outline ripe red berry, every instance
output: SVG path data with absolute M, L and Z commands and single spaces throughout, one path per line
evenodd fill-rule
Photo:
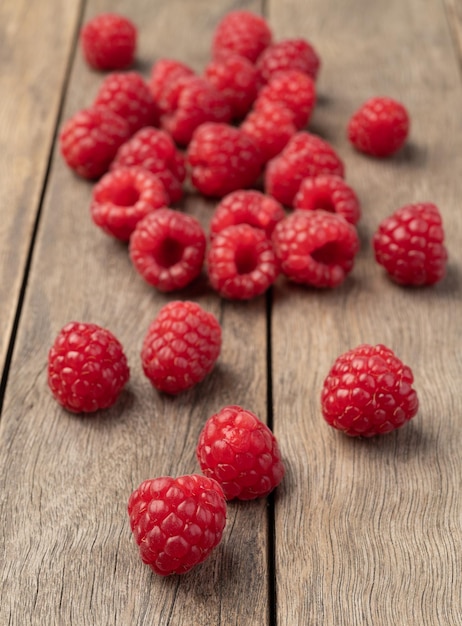
M 237 190 L 224 197 L 217 205 L 211 219 L 210 226 L 210 233 L 212 237 L 225 228 L 231 226 L 244 223 L 264 231 L 268 238 L 270 237 L 276 224 L 285 217 L 285 213 L 281 205 L 271 197 L 255 190 Z
M 276 225 L 272 236 L 275 253 L 281 264 L 281 270 L 292 281 L 298 283 L 320 288 L 332 288 L 341 284 L 353 267 L 355 257 L 359 249 L 359 240 L 355 227 L 339 215 L 321 210 L 310 211 L 296 210 Z
M 225 53 L 235 53 L 248 59 L 253 63 L 255 62 L 263 51 L 272 42 L 272 32 L 267 22 L 261 16 L 246 10 L 236 10 L 226 14 L 217 26 L 215 30 L 212 44 L 214 56 L 219 56 Z
M 342 216 L 349 222 L 353 224 L 357 223 L 360 217 L 360 206 L 358 197 L 354 191 L 341 177 L 333 175 L 321 175 L 311 178 L 307 178 L 303 180 L 294 199 L 293 208 L 313 211 L 311 210 L 321 209 L 335 213 Z
M 411 369 L 402 363 L 392 350 L 382 345 L 371 346 L 366 343 L 339 356 L 334 363 L 324 382 L 321 396 L 322 412 L 325 419 L 330 425 L 350 436 L 370 437 L 379 434 L 384 434 L 400 427 L 416 415 L 418 408 L 418 396 L 412 387 L 413 377 Z
M 150 213 L 145 218 L 138 222 L 130 239 L 130 256 L 135 268 L 146 281 L 161 291 L 168 292 L 184 288 L 200 275 L 203 264 L 206 245 L 206 236 L 198 220 L 194 217 L 169 208 L 162 208 Z
M 213 314 L 206 312 L 199 304 L 189 301 L 174 301 L 164 306 L 150 326 L 144 340 L 141 353 L 142 365 L 145 374 L 157 390 L 170 394 L 176 394 L 191 388 L 201 381 L 211 372 L 219 355 L 221 347 L 221 328 L 218 321 Z
M 226 502 L 221 487 L 216 481 L 205 476 L 192 474 L 175 478 L 166 476 L 145 480 L 130 496 L 128 503 L 128 511 L 131 529 L 140 552 L 141 559 L 156 573 L 163 576 L 186 573 L 209 556 L 214 548 L 220 543 L 226 522 Z
M 255 103 L 255 109 L 258 110 L 265 107 L 268 103 L 277 103 L 287 108 L 293 115 L 293 121 L 298 130 L 307 126 L 316 102 L 316 94 L 314 81 L 311 77 L 297 70 L 286 70 L 278 72 L 271 76 L 266 86 L 262 88 Z
M 58 334 L 48 354 L 48 384 L 55 399 L 67 410 L 74 413 L 93 412 L 113 406 L 129 378 L 129 370 L 126 357 L 120 343 L 110 331 L 95 324 L 87 323 L 69 322 Z
M 93 189 L 90 211 L 94 223 L 101 228 L 108 234 L 124 241 L 128 241 L 137 223 L 150 212 L 168 205 L 168 196 L 162 183 L 158 177 L 147 170 L 137 167 L 131 168 L 120 168 L 103 176 Z
M 68 166 L 81 176 L 88 179 L 96 179 L 106 172 L 118 149 L 130 136 L 129 126 L 125 120 L 108 109 L 99 107 L 92 107 L 80 111 L 66 121 L 60 133 L 59 139 L 61 153 Z
M 250 500 L 266 496 L 281 483 L 285 472 L 277 441 L 270 429 L 254 413 L 239 406 L 232 405 L 224 408 L 207 420 L 200 434 L 196 452 L 202 471 L 205 475 L 219 482 L 227 499 Z
M 240 130 L 227 124 L 211 123 L 205 123 L 196 130 L 187 151 L 187 159 L 191 169 L 191 179 L 194 186 L 203 194 L 209 196 L 221 197 L 235 190 L 251 187 L 256 181 L 260 175 L 262 162 L 260 153 L 253 140 Z
M 129 126 L 132 134 L 145 126 L 154 126 L 158 124 L 159 118 L 159 113 L 148 86 L 140 74 L 136 72 L 127 72 L 123 73 L 113 72 L 108 75 L 101 84 L 94 102 L 94 106 L 100 106 L 108 108 L 125 119 Z
M 441 280 L 445 276 L 448 253 L 444 245 L 444 233 L 441 215 L 437 207 L 431 203 L 420 203 L 403 206 L 381 222 L 373 238 L 373 246 L 377 262 L 382 265 L 394 281 L 403 285 L 431 285 Z
M 287 107 L 277 102 L 265 101 L 260 104 L 257 110 L 251 111 L 240 126 L 241 131 L 245 133 L 252 139 L 259 149 L 264 163 L 268 161 L 279 154 L 287 144 L 291 137 L 297 132 L 297 128 L 294 123 L 294 115 Z
M 88 21 L 83 27 L 80 34 L 80 41 L 85 59 L 90 66 L 98 70 L 113 70 L 124 69 L 132 64 L 136 50 L 137 38 L 137 30 L 135 25 L 126 17 L 113 13 L 105 13 L 97 16 Z
M 262 294 L 273 284 L 279 273 L 279 265 L 274 252 L 272 244 L 263 230 L 243 223 L 233 226 L 229 226 L 216 234 L 211 243 L 207 258 L 207 264 L 209 279 L 212 286 L 220 295 L 226 298 L 243 300 L 252 298 Z
M 283 40 L 268 46 L 258 59 L 257 66 L 263 79 L 267 81 L 276 73 L 283 70 L 298 70 L 308 75 L 314 80 L 316 79 L 320 68 L 320 59 L 314 47 L 307 41 L 301 38 Z
M 144 127 L 136 133 L 119 148 L 111 165 L 112 170 L 122 167 L 140 166 L 157 175 L 163 183 L 171 202 L 177 202 L 182 196 L 182 184 L 186 175 L 186 171 L 183 156 L 177 149 L 170 135 L 164 131 L 150 127 Z
M 408 112 L 400 102 L 388 97 L 376 97 L 368 100 L 356 111 L 350 119 L 347 130 L 349 140 L 357 150 L 376 157 L 387 157 L 398 151 L 406 141 L 409 132 L 410 122 Z
M 231 109 L 224 95 L 215 89 L 209 82 L 202 78 L 194 76 L 181 79 L 182 88 L 178 91 L 178 99 L 175 109 L 171 112 L 161 116 L 161 125 L 164 130 L 168 131 L 177 144 L 185 146 L 189 143 L 196 128 L 207 122 L 227 122 L 231 120 Z
M 172 59 L 163 58 L 158 60 L 152 67 L 149 85 L 154 100 L 162 113 L 171 112 L 175 109 L 178 98 L 176 91 L 176 86 L 182 78 L 194 76 L 194 71 L 187 65 L 179 61 Z
M 331 174 L 344 177 L 344 164 L 334 149 L 329 143 L 317 136 L 307 132 L 302 131 L 297 133 L 291 138 L 282 152 L 268 163 L 265 175 L 265 191 L 287 207 L 292 207 L 294 198 L 304 178 L 317 176 L 323 174 Z

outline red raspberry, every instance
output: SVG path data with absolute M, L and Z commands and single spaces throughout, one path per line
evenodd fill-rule
M 219 56 L 224 53 L 235 53 L 248 59 L 254 63 L 263 51 L 272 42 L 272 33 L 267 22 L 260 16 L 249 11 L 243 10 L 238 10 L 227 13 L 216 28 L 213 39 L 213 50 L 214 56 Z
M 323 174 L 331 174 L 344 177 L 344 165 L 332 146 L 321 138 L 308 132 L 303 131 L 295 134 L 290 140 L 282 152 L 268 163 L 265 176 L 265 186 L 266 192 L 274 197 L 281 203 L 291 207 L 295 196 L 304 178 L 317 176 Z
M 200 275 L 203 264 L 206 245 L 206 236 L 198 220 L 192 216 L 167 208 L 162 208 L 149 214 L 138 223 L 130 239 L 130 256 L 135 268 L 146 281 L 161 291 L 168 292 L 184 288 Z
M 164 129 L 169 132 L 176 143 L 185 146 L 189 143 L 195 130 L 202 124 L 206 122 L 228 122 L 231 118 L 231 109 L 225 97 L 220 93 L 208 82 L 202 78 L 193 76 L 181 79 L 182 87 L 178 94 L 178 100 L 176 108 L 172 113 L 167 113 L 161 117 L 161 124 Z
M 194 71 L 188 66 L 180 61 L 164 58 L 157 61 L 152 67 L 149 85 L 154 100 L 162 113 L 173 112 L 179 96 L 171 94 L 175 91 L 175 85 L 178 84 L 179 79 L 194 76 Z M 172 104 L 172 97 L 175 105 Z
M 111 70 L 124 69 L 132 64 L 136 50 L 137 38 L 137 30 L 134 24 L 126 17 L 113 13 L 99 14 L 87 22 L 83 27 L 80 34 L 80 41 L 84 56 L 89 65 L 98 70 Z
M 174 478 L 167 476 L 146 480 L 131 494 L 128 503 L 128 512 L 132 531 L 139 548 L 142 561 L 158 574 L 163 576 L 186 573 L 196 565 L 204 561 L 221 540 L 226 521 L 226 502 L 221 487 L 215 480 L 199 475 L 192 474 Z
M 217 206 L 213 214 L 210 224 L 210 233 L 212 237 L 225 228 L 231 226 L 244 223 L 264 231 L 268 237 L 270 237 L 276 224 L 286 216 L 281 205 L 274 199 L 258 191 L 250 190 L 237 190 L 225 196 Z
M 316 99 L 315 85 L 313 79 L 309 76 L 297 70 L 285 70 L 272 75 L 268 83 L 260 92 L 254 108 L 258 110 L 264 107 L 269 103 L 279 104 L 285 106 L 293 115 L 293 121 L 298 130 L 306 127 L 315 105 Z
M 250 112 L 239 128 L 250 137 L 258 147 L 262 156 L 264 164 L 279 154 L 287 144 L 290 139 L 297 131 L 294 121 L 294 115 L 287 107 L 275 102 L 268 101 L 265 103 L 261 103 L 258 109 Z
M 249 60 L 242 56 L 230 54 L 225 57 L 221 56 L 208 64 L 205 69 L 204 76 L 226 100 L 230 107 L 233 119 L 242 119 L 248 112 L 251 108 L 256 98 L 260 85 L 260 81 L 259 74 L 255 67 Z
M 177 202 L 182 196 L 182 186 L 186 173 L 183 155 L 177 149 L 169 134 L 164 131 L 150 127 L 146 127 L 140 130 L 121 146 L 117 153 L 111 166 L 112 170 L 122 167 L 140 166 L 157 175 L 163 183 L 171 202 Z
M 235 190 L 252 186 L 260 176 L 262 161 L 258 148 L 248 136 L 237 128 L 225 124 L 213 123 L 205 123 L 195 131 L 187 153 L 187 160 L 192 169 L 191 178 L 193 184 L 203 195 L 221 197 Z
M 355 256 L 359 250 L 359 240 L 355 227 L 339 215 L 321 210 L 312 211 L 296 210 L 276 225 L 272 237 L 276 255 L 281 263 L 281 270 L 291 281 L 320 288 L 327 288 L 336 287 L 344 281 L 348 273 L 352 270 Z
M 69 322 L 58 334 L 48 354 L 48 384 L 55 399 L 67 410 L 74 413 L 93 412 L 113 406 L 129 378 L 129 370 L 126 357 L 120 343 L 110 331 L 95 324 L 87 323 Z
M 271 242 L 262 230 L 246 224 L 240 224 L 233 226 L 229 226 L 218 233 L 212 240 L 207 259 L 209 280 L 213 288 L 222 296 L 226 298 L 243 300 L 252 298 L 262 294 L 273 284 L 279 272 L 279 266 Z
M 176 394 L 191 388 L 201 381 L 211 372 L 219 355 L 221 347 L 221 328 L 215 316 L 201 308 L 197 303 L 186 301 L 174 301 L 164 306 L 150 326 L 144 340 L 141 354 L 143 371 L 157 390 L 170 394 Z
M 254 413 L 239 406 L 227 406 L 207 420 L 199 438 L 196 452 L 203 474 L 219 482 L 227 499 L 250 500 L 266 496 L 281 483 L 285 472 L 277 441 L 270 429 Z
M 130 137 L 130 130 L 126 121 L 108 109 L 97 107 L 91 107 L 80 111 L 65 122 L 59 137 L 61 153 L 68 166 L 81 176 L 88 179 L 96 179 L 106 172 L 118 149 Z
M 432 202 L 407 205 L 395 211 L 392 215 L 381 222 L 373 238 L 373 246 L 377 262 L 382 265 L 394 281 L 403 285 L 431 285 L 441 280 L 446 274 L 447 251 L 444 245 L 444 233 L 441 216 L 437 207 Z
M 343 217 L 352 224 L 356 224 L 360 217 L 360 206 L 358 198 L 354 191 L 341 177 L 332 175 L 323 175 L 312 178 L 307 178 L 303 180 L 295 197 L 293 205 L 293 209 L 311 210 L 321 209 L 335 213 Z
M 309 75 L 314 81 L 317 77 L 320 66 L 320 59 L 314 47 L 306 40 L 299 38 L 287 39 L 268 46 L 258 59 L 257 68 L 265 81 L 269 81 L 272 76 L 277 72 L 284 70 L 297 70 Z
M 100 106 L 108 108 L 125 119 L 129 125 L 132 134 L 144 126 L 155 126 L 159 120 L 159 112 L 148 87 L 141 75 L 135 72 L 118 73 L 114 72 L 106 77 L 101 85 L 94 102 L 94 106 Z
M 94 223 L 110 235 L 124 241 L 128 241 L 137 223 L 149 213 L 168 204 L 168 196 L 162 183 L 157 176 L 142 168 L 132 167 L 134 168 L 120 168 L 107 174 L 94 186 L 90 208 L 91 215 Z
M 410 122 L 408 114 L 404 106 L 395 100 L 385 97 L 376 97 L 370 99 L 363 104 L 350 119 L 347 130 L 349 140 L 357 150 L 376 157 L 387 157 L 399 150 L 406 141 L 409 131 Z
M 384 434 L 400 427 L 416 415 L 418 408 L 418 397 L 412 385 L 414 379 L 411 369 L 402 363 L 392 350 L 382 345 L 371 346 L 362 345 L 343 354 L 336 359 L 324 382 L 321 396 L 322 412 L 325 419 L 331 426 L 342 431 L 347 435 L 369 437 L 379 434 Z

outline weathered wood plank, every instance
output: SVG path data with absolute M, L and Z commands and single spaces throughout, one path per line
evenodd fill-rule
M 61 94 L 80 11 L 81 0 L 74 0 L 64 3 L 57 0 L 35 3 L 33 8 L 24 0 L 5 0 L 0 5 L 0 148 L 1 152 L 0 187 L 2 191 L 0 229 L 0 367 L 3 368 L 13 326 L 31 241 L 38 210 L 59 110 Z
M 225 539 L 211 559 L 183 578 L 160 579 L 141 563 L 129 529 L 126 506 L 129 494 L 146 477 L 199 471 L 194 451 L 198 435 L 206 418 L 228 403 L 240 403 L 266 418 L 266 318 L 264 298 L 245 304 L 224 303 L 207 289 L 203 280 L 179 297 L 194 299 L 218 316 L 223 326 L 223 349 L 218 365 L 210 377 L 194 390 L 172 400 L 155 392 L 142 374 L 139 353 L 149 323 L 163 304 L 179 296 L 160 296 L 133 272 L 125 247 L 109 239 L 91 223 L 88 211 L 91 186 L 73 176 L 55 153 L 18 338 L 6 395 L 0 434 L 1 447 L 6 452 L 0 462 L 0 494 L 2 525 L 0 536 L 1 624 L 160 624 L 265 624 L 268 620 L 268 588 L 266 560 L 267 515 L 265 502 L 230 504 Z M 131 383 L 118 404 L 107 413 L 83 419 L 60 410 L 46 389 L 46 354 L 57 331 L 71 318 L 95 322 L 111 329 L 125 346 L 131 369 Z M 205 0 L 192 2 L 139 0 L 132 3 L 100 1 L 88 3 L 86 18 L 109 8 L 129 15 L 140 27 L 139 65 L 147 75 L 154 59 L 163 56 L 177 57 L 199 70 L 208 58 L 212 26 L 235 3 L 225 0 L 211 4 Z M 102 76 L 89 70 L 77 53 L 72 72 L 63 118 L 91 102 Z M 192 197 L 185 202 L 183 209 L 199 216 L 207 224 L 214 204 Z M 258 1 L 250 4 L 258 11 Z
M 320 98 L 311 128 L 331 141 L 345 160 L 348 181 L 355 187 L 364 205 L 360 231 L 363 245 L 355 271 L 342 288 L 320 293 L 279 283 L 274 294 L 272 329 L 275 431 L 288 462 L 289 474 L 276 499 L 276 558 L 277 622 L 280 626 L 298 624 L 374 625 L 461 624 L 461 469 L 460 458 L 462 406 L 460 396 L 460 320 L 462 292 L 460 258 L 461 227 L 458 185 L 462 164 L 461 84 L 442 5 L 434 0 L 349 1 L 345 2 L 287 0 L 283 3 L 269 0 L 269 16 L 280 37 L 303 36 L 311 40 L 324 60 L 318 87 Z M 379 440 L 353 441 L 330 429 L 322 420 L 319 397 L 324 378 L 337 355 L 363 342 L 388 344 L 413 368 L 421 404 L 419 415 L 406 427 Z M 443 213 L 451 262 L 447 279 L 435 288 L 410 290 L 393 285 L 374 262 L 369 241 L 380 220 L 405 203 L 426 200 L 436 202 Z M 412 116 L 410 144 L 395 158 L 380 162 L 352 152 L 344 132 L 350 115 L 369 95 L 388 94 L 404 101 Z

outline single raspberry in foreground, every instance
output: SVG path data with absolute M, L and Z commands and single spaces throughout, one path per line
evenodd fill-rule
M 139 549 L 141 559 L 156 573 L 162 576 L 173 574 L 184 574 L 206 559 L 220 542 L 226 522 L 226 502 L 220 485 L 214 480 L 205 476 L 193 474 L 176 477 L 164 476 L 143 481 L 130 496 L 128 502 L 128 511 L 130 526 Z
M 205 254 L 206 242 L 206 236 L 199 221 L 194 217 L 166 207 L 150 213 L 137 224 L 130 239 L 129 251 L 131 260 L 136 270 L 147 282 L 163 292 L 168 292 L 184 288 L 200 275 L 202 268 Z
M 218 57 L 225 54 L 234 53 L 244 57 L 254 63 L 265 49 L 272 42 L 272 33 L 268 24 L 264 18 L 250 11 L 244 10 L 236 10 L 228 13 L 224 16 L 215 29 L 212 46 L 214 57 Z
M 320 209 L 332 212 L 342 216 L 352 224 L 356 224 L 360 217 L 360 207 L 359 200 L 355 192 L 340 176 L 330 175 L 322 175 L 314 177 L 305 178 L 302 182 L 298 191 L 294 199 L 293 209 L 313 210 Z
M 164 306 L 150 326 L 144 340 L 141 353 L 142 365 L 145 374 L 155 388 L 163 392 L 173 395 L 191 388 L 203 380 L 213 368 L 220 353 L 221 345 L 221 327 L 214 315 L 206 311 L 197 303 L 189 301 L 174 301 Z
M 278 72 L 289 70 L 297 70 L 306 74 L 314 80 L 316 80 L 320 67 L 320 58 L 313 46 L 306 40 L 302 38 L 295 38 L 293 39 L 286 39 L 272 44 L 266 48 L 259 58 L 257 63 L 257 67 L 264 81 L 269 81 L 272 76 Z
M 174 93 L 176 89 L 176 84 L 183 78 L 194 76 L 194 71 L 187 65 L 175 59 L 161 58 L 151 67 L 151 75 L 149 81 L 149 87 L 155 102 L 162 113 L 171 112 L 175 109 L 178 98 Z
M 392 350 L 381 344 L 375 346 L 364 344 L 341 355 L 335 361 L 324 382 L 321 395 L 322 412 L 325 419 L 330 425 L 350 436 L 370 437 L 379 434 L 385 434 L 400 427 L 416 415 L 418 408 L 418 398 L 416 392 L 412 387 L 413 377 L 411 369 L 402 363 Z
M 387 157 L 398 151 L 404 145 L 409 133 L 410 121 L 407 109 L 399 102 L 389 97 L 376 97 L 368 100 L 356 111 L 350 119 L 347 130 L 349 140 L 357 150 L 376 157 Z
M 249 500 L 267 496 L 282 481 L 285 471 L 277 441 L 270 429 L 254 413 L 239 406 L 233 405 L 226 407 L 208 419 L 199 437 L 196 453 L 203 473 L 219 482 L 227 499 Z
M 278 102 L 266 101 L 262 101 L 258 108 L 251 111 L 246 117 L 240 126 L 241 131 L 248 135 L 259 149 L 263 163 L 266 163 L 281 152 L 287 144 L 291 138 L 297 131 L 294 121 L 294 114 L 285 106 Z
M 376 261 L 383 266 L 391 278 L 396 282 L 403 285 L 431 285 L 437 283 L 445 276 L 448 255 L 444 243 L 444 233 L 441 215 L 437 206 L 432 203 L 420 203 L 403 206 L 381 222 L 373 238 L 373 245 Z
M 133 62 L 136 50 L 137 40 L 137 29 L 133 22 L 126 17 L 115 13 L 103 13 L 89 20 L 83 27 L 80 34 L 80 42 L 84 56 L 89 65 L 98 70 L 113 70 L 124 69 L 130 66 Z
M 69 322 L 58 334 L 48 354 L 48 384 L 55 399 L 68 411 L 76 413 L 88 413 L 113 406 L 129 378 L 129 366 L 121 344 L 110 331 L 95 324 L 89 323 Z

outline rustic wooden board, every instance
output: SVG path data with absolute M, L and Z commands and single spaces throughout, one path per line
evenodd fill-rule
M 26 0 L 5 0 L 0 5 L 0 135 L 1 163 L 0 170 L 1 208 L 0 231 L 0 364 L 3 369 L 13 327 L 35 223 L 39 207 L 64 83 L 81 4 L 80 0 L 73 0 L 63 3 L 58 0 L 35 3 L 33 11 Z
M 462 233 L 459 184 L 462 167 L 462 94 L 460 77 L 442 4 L 435 0 L 390 0 L 386 2 L 269 0 L 269 17 L 279 37 L 303 36 L 311 40 L 324 60 L 318 86 L 320 99 L 310 128 L 332 142 L 346 162 L 347 179 L 359 193 L 364 208 L 360 229 L 363 247 L 352 277 L 339 289 L 321 293 L 280 282 L 274 291 L 272 327 L 274 426 L 289 467 L 288 476 L 277 496 L 275 507 L 277 622 L 280 626 L 298 624 L 372 625 L 461 624 L 462 519 L 460 450 L 462 438 L 460 327 L 462 293 L 460 244 Z M 321 417 L 319 396 L 324 377 L 337 355 L 363 342 L 388 344 L 413 368 L 421 405 L 417 418 L 404 428 L 383 438 L 366 441 L 348 439 L 328 427 Z M 429 200 L 437 203 L 443 215 L 451 261 L 447 278 L 440 285 L 429 289 L 402 289 L 389 282 L 374 261 L 369 241 L 380 220 L 404 203 Z M 406 148 L 393 159 L 380 162 L 352 152 L 344 133 L 349 116 L 367 97 L 379 94 L 392 95 L 407 104 L 412 117 L 412 135 Z
M 211 376 L 194 390 L 172 400 L 155 392 L 142 374 L 139 353 L 149 323 L 163 304 L 180 296 L 160 296 L 133 272 L 125 246 L 109 239 L 91 223 L 88 211 L 91 185 L 73 176 L 55 151 L 36 246 L 0 428 L 1 448 L 6 452 L 0 462 L 0 494 L 2 525 L 0 536 L 1 624 L 192 624 L 196 626 L 223 623 L 265 624 L 268 620 L 267 534 L 268 528 L 266 502 L 230 504 L 224 540 L 211 558 L 188 575 L 164 579 L 153 574 L 140 560 L 129 529 L 126 505 L 130 493 L 144 479 L 159 475 L 198 472 L 194 446 L 205 419 L 228 403 L 239 403 L 266 418 L 266 303 L 264 297 L 249 303 L 224 303 L 206 287 L 205 279 L 180 295 L 195 300 L 218 316 L 223 328 L 223 347 L 219 362 Z M 58 330 L 70 319 L 96 322 L 111 329 L 125 346 L 131 369 L 131 382 L 117 406 L 103 414 L 85 419 L 67 414 L 58 407 L 46 389 L 46 354 Z M 153 60 L 168 55 L 190 63 L 199 71 L 208 58 L 212 27 L 235 3 L 223 0 L 212 5 L 205 0 L 192 2 L 143 0 L 128 2 L 89 2 L 85 18 L 110 8 L 128 14 L 141 28 L 139 67 L 147 77 Z M 102 76 L 88 70 L 77 49 L 62 119 L 91 102 Z M 193 196 L 184 203 L 184 210 L 198 215 L 206 226 L 214 204 Z M 248 4 L 258 11 L 258 1 Z

